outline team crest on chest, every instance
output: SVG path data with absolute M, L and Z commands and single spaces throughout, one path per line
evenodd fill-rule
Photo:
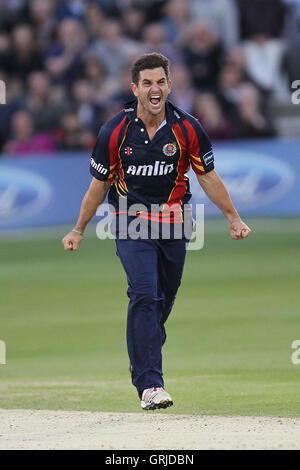
M 167 156 L 172 156 L 176 153 L 177 149 L 176 144 L 174 143 L 169 143 L 163 146 L 163 153 Z

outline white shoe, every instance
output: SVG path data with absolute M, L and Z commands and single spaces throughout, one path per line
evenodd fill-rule
M 150 388 L 143 391 L 141 403 L 141 408 L 145 410 L 152 410 L 160 408 L 166 408 L 173 405 L 173 401 L 170 395 L 161 387 L 153 387 L 155 388 Z

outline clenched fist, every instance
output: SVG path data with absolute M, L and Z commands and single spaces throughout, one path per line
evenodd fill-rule
M 236 219 L 231 222 L 230 227 L 230 231 L 231 237 L 235 240 L 239 240 L 248 237 L 251 233 L 251 229 L 240 219 Z
M 83 236 L 78 233 L 71 231 L 62 239 L 62 242 L 66 251 L 73 251 L 78 249 L 79 245 L 82 241 L 83 240 Z

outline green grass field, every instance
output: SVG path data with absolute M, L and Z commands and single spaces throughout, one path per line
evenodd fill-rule
M 168 338 L 164 350 L 164 375 L 167 390 L 172 394 L 176 405 L 164 413 L 283 416 L 290 417 L 300 416 L 299 390 L 300 378 L 300 366 L 291 364 L 292 342 L 300 337 L 299 306 L 300 294 L 299 219 L 261 220 L 247 220 L 254 230 L 250 239 L 236 242 L 230 239 L 225 220 L 207 221 L 204 250 L 188 252 L 183 281 L 172 313 L 167 323 Z M 36 236 L 27 236 L 21 241 L 13 238 L 0 241 L 0 291 L 1 307 L 0 340 L 5 341 L 7 349 L 7 365 L 0 365 L 0 408 L 19 408 L 140 412 L 137 394 L 130 382 L 125 334 L 127 301 L 125 276 L 115 254 L 114 241 L 98 241 L 92 226 L 79 252 L 65 254 L 60 241 L 63 231 Z

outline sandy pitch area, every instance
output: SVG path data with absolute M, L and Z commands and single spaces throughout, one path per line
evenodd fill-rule
M 75 412 L 69 411 L 15 410 L 0 410 L 0 449 L 14 450 L 21 449 L 72 449 L 139 450 L 143 449 L 154 450 L 168 450 L 172 449 L 183 450 L 222 449 L 300 449 L 300 418 L 291 419 L 283 418 L 249 417 L 197 416 L 163 414 L 158 412 L 132 413 Z

